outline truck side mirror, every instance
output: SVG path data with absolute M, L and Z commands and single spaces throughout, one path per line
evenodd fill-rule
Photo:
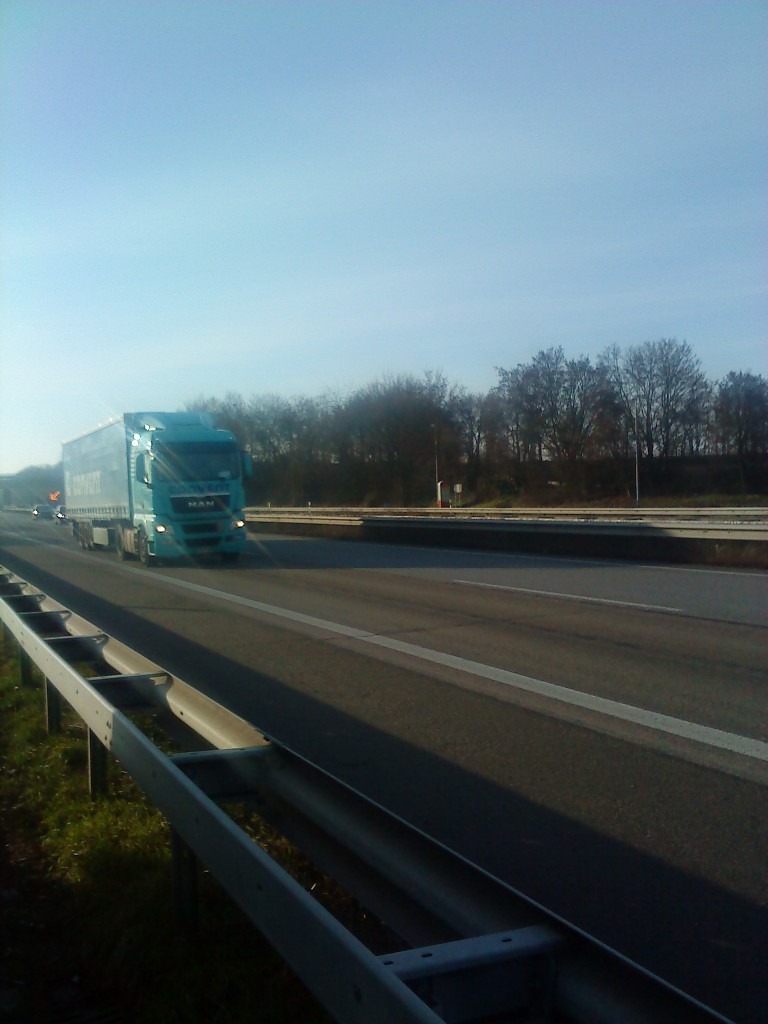
M 143 483 L 149 487 L 151 487 L 152 483 L 149 471 L 149 467 L 146 455 L 143 453 L 137 456 L 135 470 L 136 478 L 139 482 Z
M 251 478 L 253 474 L 252 456 L 246 451 L 241 451 L 240 455 L 241 455 L 242 470 L 244 478 Z

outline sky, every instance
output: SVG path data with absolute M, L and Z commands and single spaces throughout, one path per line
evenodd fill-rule
M 346 0 L 4 0 L 0 6 L 0 219 L 0 475 L 60 460 L 62 442 L 128 410 L 174 410 L 202 395 L 342 396 L 388 375 L 440 372 L 451 382 L 484 394 L 498 382 L 497 368 L 511 368 L 556 345 L 570 358 L 666 337 L 688 342 L 713 381 L 736 369 L 765 375 L 768 367 L 768 4 L 762 0 Z

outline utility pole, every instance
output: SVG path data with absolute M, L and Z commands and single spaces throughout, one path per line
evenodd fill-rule
M 640 444 L 639 429 L 639 420 L 638 401 L 636 398 L 635 407 L 635 432 L 636 436 L 635 457 L 635 474 L 636 496 L 636 507 L 639 508 L 640 504 L 639 477 L 639 448 Z

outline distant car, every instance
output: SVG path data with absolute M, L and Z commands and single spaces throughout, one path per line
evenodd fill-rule
M 33 517 L 41 519 L 54 519 L 54 512 L 50 505 L 42 504 L 38 504 L 33 507 L 32 511 Z
M 55 510 L 55 518 L 59 523 L 63 523 L 67 521 L 66 508 L 64 505 L 58 505 Z

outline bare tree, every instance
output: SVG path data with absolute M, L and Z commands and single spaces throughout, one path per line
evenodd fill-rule
M 658 381 L 657 389 L 658 403 L 656 415 L 658 427 L 658 449 L 661 456 L 668 458 L 673 455 L 682 454 L 686 422 L 690 423 L 698 416 L 707 387 L 700 363 L 687 342 L 679 342 L 674 339 L 663 339 L 653 344 L 656 348 Z
M 562 347 L 540 351 L 529 365 L 520 365 L 513 371 L 499 370 L 499 390 L 506 400 L 510 436 L 518 459 L 529 459 L 534 450 L 539 458 L 546 455 L 559 461 L 570 482 L 582 486 L 582 462 L 596 452 L 605 433 L 603 419 L 615 407 L 610 395 L 610 385 L 604 373 L 585 356 L 570 360 L 566 359 Z
M 602 353 L 598 360 L 598 366 L 615 403 L 614 408 L 615 421 L 612 425 L 613 447 L 614 453 L 626 458 L 633 454 L 638 441 L 636 434 L 636 428 L 638 421 L 639 401 L 625 366 L 625 357 L 618 345 L 612 345 Z
M 708 386 L 699 361 L 686 341 L 663 339 L 631 347 L 622 355 L 616 347 L 608 349 L 600 359 L 623 406 L 627 435 L 634 432 L 632 424 L 637 419 L 640 444 L 645 456 L 650 459 L 656 455 L 667 457 L 684 452 L 686 439 L 690 441 L 705 415 Z
M 506 423 L 507 442 L 513 459 L 519 464 L 535 460 L 542 461 L 544 452 L 544 415 L 539 377 L 532 364 L 520 364 L 511 370 L 497 368 L 499 382 L 495 390 L 502 400 Z
M 722 451 L 735 453 L 741 458 L 765 455 L 768 450 L 768 384 L 762 376 L 743 372 L 731 372 L 719 382 L 715 404 L 715 427 Z

